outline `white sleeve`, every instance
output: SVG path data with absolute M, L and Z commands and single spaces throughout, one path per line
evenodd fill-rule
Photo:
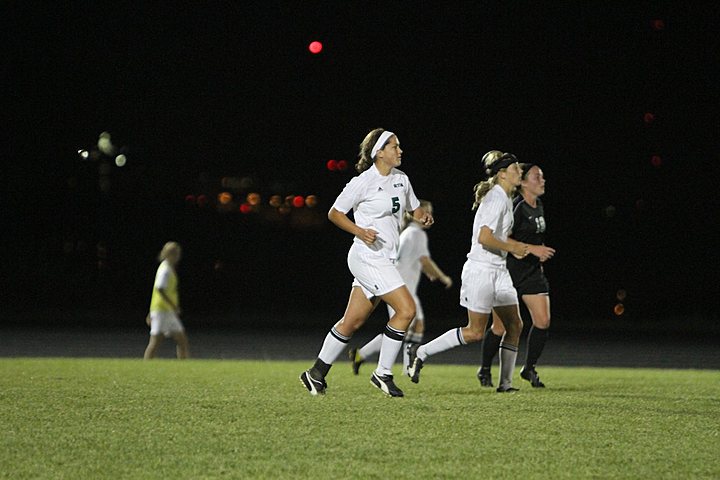
M 346 213 L 355 208 L 361 199 L 362 191 L 362 183 L 359 179 L 359 176 L 350 180 L 336 199 L 333 205 L 334 209 L 342 213 Z
M 407 183 L 406 181 L 407 186 L 406 197 L 406 211 L 413 211 L 419 207 L 420 203 L 415 194 L 412 186 L 408 177 L 406 177 Z
M 165 263 L 161 263 L 161 264 L 158 268 L 155 279 L 154 286 L 155 289 L 163 289 L 167 288 L 170 273 L 169 269 Z
M 479 227 L 486 226 L 494 232 L 497 230 L 505 205 L 503 200 L 496 195 L 488 194 L 481 203 L 478 208 L 479 223 Z
M 427 234 L 423 231 L 419 231 L 417 235 L 416 241 L 417 249 L 417 255 L 419 259 L 424 256 L 429 258 L 430 254 L 428 244 L 428 238 Z

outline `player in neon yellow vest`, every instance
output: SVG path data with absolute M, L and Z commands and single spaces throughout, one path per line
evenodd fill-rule
M 150 327 L 150 339 L 144 355 L 145 360 L 154 358 L 165 337 L 172 337 L 177 343 L 176 351 L 178 360 L 188 358 L 189 354 L 189 343 L 184 327 L 179 317 L 181 313 L 178 291 L 178 282 L 176 268 L 181 258 L 181 247 L 175 242 L 167 242 L 160 253 L 158 259 L 161 262 L 156 273 L 151 299 L 150 312 L 146 321 Z

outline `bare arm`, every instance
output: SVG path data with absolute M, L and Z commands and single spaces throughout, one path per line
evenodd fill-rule
M 482 226 L 480 230 L 478 241 L 484 246 L 490 249 L 497 250 L 502 250 L 512 254 L 517 257 L 524 258 L 528 253 L 528 245 L 510 238 L 504 241 L 498 239 L 490 228 L 486 226 Z
M 446 288 L 450 288 L 453 284 L 452 279 L 444 273 L 436 263 L 429 257 L 425 256 L 420 258 L 423 273 L 432 281 L 439 280 L 444 284 Z
M 375 242 L 378 233 L 372 229 L 365 229 L 358 226 L 347 217 L 347 215 L 337 210 L 333 206 L 328 213 L 328 219 L 339 228 L 359 238 L 364 242 L 369 245 Z

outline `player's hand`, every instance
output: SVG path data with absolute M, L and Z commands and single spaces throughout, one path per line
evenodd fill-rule
M 539 258 L 540 262 L 544 262 L 550 259 L 554 256 L 555 252 L 553 248 L 542 245 L 529 245 L 529 253 L 530 253 Z
M 513 243 L 510 252 L 514 257 L 518 259 L 522 259 L 528 255 L 529 251 L 529 245 L 522 243 Z
M 433 216 L 422 208 L 418 208 L 414 213 L 413 211 L 413 216 L 414 220 L 424 226 L 429 226 L 433 224 L 434 220 Z
M 368 245 L 372 245 L 376 241 L 378 232 L 372 229 L 361 229 L 361 232 L 356 236 Z
M 448 276 L 446 275 L 440 279 L 443 284 L 445 285 L 445 289 L 449 289 L 452 287 L 453 283 L 452 279 Z

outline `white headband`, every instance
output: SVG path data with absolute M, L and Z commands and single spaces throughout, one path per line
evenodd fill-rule
M 390 137 L 395 134 L 389 131 L 384 131 L 380 136 L 377 141 L 373 147 L 371 151 L 371 159 L 374 159 L 378 151 L 382 149 L 385 143 Z

